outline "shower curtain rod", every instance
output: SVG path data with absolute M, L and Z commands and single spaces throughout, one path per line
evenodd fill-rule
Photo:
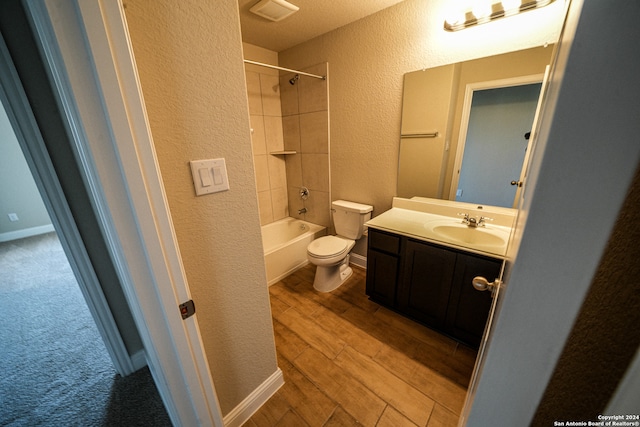
M 265 67 L 275 69 L 291 72 L 302 75 L 304 75 L 312 77 L 323 80 L 326 80 L 326 76 L 321 76 L 304 72 L 286 68 L 258 62 L 244 59 L 244 62 L 247 63 L 251 64 Z

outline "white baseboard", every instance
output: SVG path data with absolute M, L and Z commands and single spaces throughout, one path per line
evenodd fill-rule
M 365 256 L 358 254 L 351 253 L 350 256 L 350 263 L 355 265 L 364 269 L 366 269 L 367 259 Z
M 0 242 L 6 242 L 47 233 L 55 231 L 52 223 L 47 225 L 39 226 L 8 232 L 0 233 Z
M 265 403 L 270 399 L 273 395 L 284 383 L 283 375 L 281 370 L 278 367 L 277 370 L 264 382 L 258 387 L 246 398 L 228 414 L 224 417 L 223 421 L 225 427 L 240 427 Z
M 139 351 L 130 356 L 131 360 L 134 370 L 134 372 L 148 365 L 147 359 L 146 358 L 146 354 L 144 350 L 139 350 Z

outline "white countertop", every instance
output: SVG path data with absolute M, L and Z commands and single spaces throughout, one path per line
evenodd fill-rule
M 394 207 L 368 221 L 365 225 L 371 228 L 378 229 L 457 249 L 501 259 L 505 258 L 507 245 L 512 227 L 503 225 L 509 222 L 502 219 L 489 222 L 483 227 L 472 228 L 462 224 L 462 219 L 456 216 L 457 212 L 452 215 L 443 215 L 425 212 L 426 209 L 417 210 Z M 439 226 L 443 226 L 454 231 L 458 231 L 463 235 L 472 237 L 462 240 L 438 233 Z M 398 202 L 393 205 L 407 205 Z

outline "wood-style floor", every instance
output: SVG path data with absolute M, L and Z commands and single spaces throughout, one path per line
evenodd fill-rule
M 291 426 L 455 426 L 462 409 L 469 380 L 474 366 L 476 351 L 399 315 L 369 300 L 365 294 L 365 271 L 355 267 L 353 276 L 333 293 L 319 293 L 312 288 L 315 266 L 309 265 L 270 287 L 271 304 L 278 361 L 286 383 L 244 426 Z

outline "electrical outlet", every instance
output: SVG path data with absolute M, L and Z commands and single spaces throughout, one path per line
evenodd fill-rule
M 19 218 L 17 214 L 15 213 L 9 213 L 8 216 L 11 222 L 15 222 L 19 220 Z

